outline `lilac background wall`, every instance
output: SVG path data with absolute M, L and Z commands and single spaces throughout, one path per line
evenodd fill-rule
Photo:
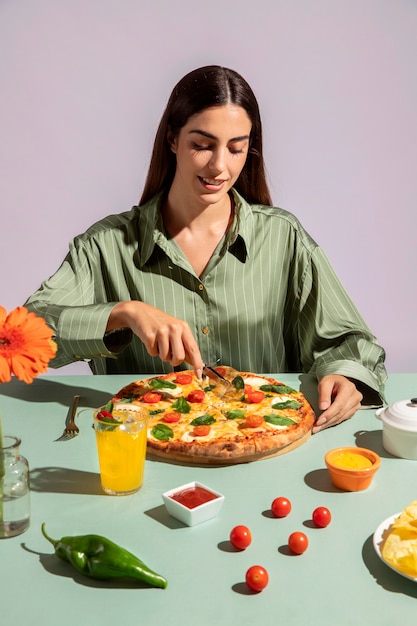
M 416 295 L 417 107 L 417 2 L 413 0 L 261 0 L 244 4 L 241 0 L 214 0 L 204 4 L 189 0 L 0 0 L 0 214 L 0 303 L 8 309 L 20 304 L 62 262 L 70 238 L 104 215 L 129 209 L 140 197 L 156 127 L 172 87 L 182 75 L 200 65 L 216 63 L 232 67 L 245 76 L 256 92 L 263 116 L 266 160 L 274 203 L 296 214 L 329 256 L 346 287 L 387 352 L 388 371 L 417 371 Z M 65 374 L 89 371 L 84 363 L 60 369 Z

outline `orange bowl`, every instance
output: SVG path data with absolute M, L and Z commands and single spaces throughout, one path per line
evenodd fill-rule
M 325 456 L 325 462 L 329 472 L 333 484 L 340 489 L 347 491 L 360 491 L 368 488 L 380 466 L 381 461 L 379 455 L 369 449 L 356 447 L 342 447 L 333 449 L 327 452 Z

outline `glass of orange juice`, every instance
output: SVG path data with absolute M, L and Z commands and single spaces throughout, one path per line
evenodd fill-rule
M 126 404 L 120 408 L 114 409 L 112 413 L 114 420 L 106 421 L 98 418 L 100 411 L 95 411 L 94 422 L 102 488 L 109 495 L 128 495 L 137 492 L 143 484 L 147 438 L 147 413 L 138 406 Z

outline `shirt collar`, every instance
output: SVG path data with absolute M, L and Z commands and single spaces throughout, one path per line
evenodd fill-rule
M 145 265 L 150 258 L 157 244 L 163 249 L 166 250 L 166 236 L 161 215 L 161 209 L 163 193 L 161 192 L 145 204 L 139 208 L 139 230 L 138 234 L 140 267 Z M 253 230 L 252 225 L 253 217 L 250 205 L 246 201 L 234 188 L 232 190 L 235 206 L 234 217 L 228 232 L 225 244 L 229 252 L 244 263 L 249 255 L 249 247 L 251 236 Z
M 139 228 L 138 237 L 140 266 L 144 266 L 151 256 L 156 245 L 161 238 L 166 239 L 164 232 L 162 219 L 160 210 L 161 208 L 163 194 L 161 193 L 154 197 L 145 204 L 139 207 Z

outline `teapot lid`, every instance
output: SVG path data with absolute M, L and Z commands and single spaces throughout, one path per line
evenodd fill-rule
M 417 433 L 417 397 L 409 399 L 395 402 L 381 411 L 380 416 L 383 422 L 403 430 L 416 431 Z

